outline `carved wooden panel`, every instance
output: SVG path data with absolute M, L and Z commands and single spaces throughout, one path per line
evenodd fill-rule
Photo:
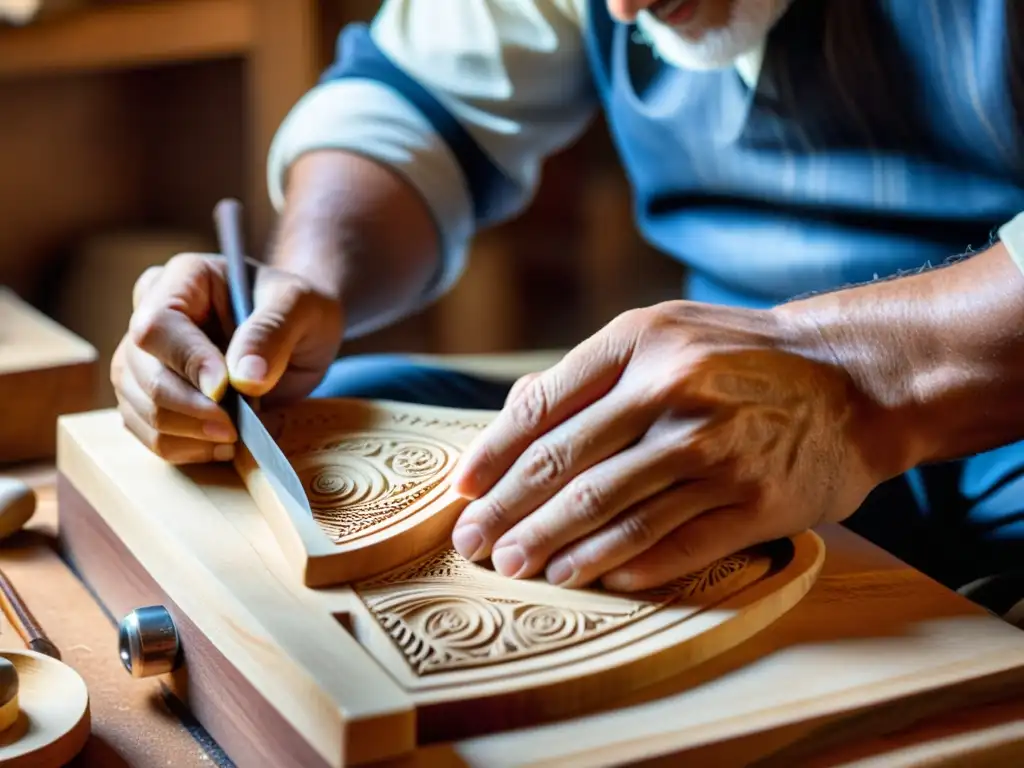
M 293 464 L 303 483 L 316 520 L 334 542 L 340 544 L 379 532 L 425 508 L 444 491 L 444 482 L 458 459 L 459 451 L 455 446 L 435 438 L 381 430 L 373 432 L 360 432 L 340 440 L 330 440 L 294 459 Z
M 161 590 L 116 610 L 147 604 L 167 604 L 182 631 L 188 701 L 200 701 L 199 716 L 248 753 L 254 742 L 279 765 L 334 765 L 378 761 L 410 751 L 416 744 L 554 721 L 569 714 L 596 713 L 724 652 L 768 626 L 804 598 L 825 559 L 822 541 L 812 532 L 731 556 L 658 590 L 631 595 L 553 587 L 542 581 L 501 578 L 487 563 L 469 563 L 450 549 L 450 525 L 437 526 L 436 545 L 428 545 L 436 519 L 448 516 L 447 461 L 475 435 L 490 415 L 342 401 L 312 401 L 266 418 L 310 490 L 317 512 L 294 525 L 266 495 L 254 504 L 253 491 L 266 491 L 258 471 L 240 461 L 247 486 L 228 468 L 218 465 L 177 468 L 157 458 L 127 432 L 115 411 L 64 421 L 61 466 L 70 483 L 63 490 L 65 501 L 80 495 L 92 512 L 62 519 L 62 532 L 80 542 L 75 554 L 101 567 L 126 555 L 137 559 L 138 567 L 105 580 L 101 588 L 119 596 L 151 581 Z M 312 589 L 290 568 L 300 561 L 310 569 L 326 563 L 325 584 L 342 571 L 362 574 L 329 589 Z M 378 516 L 396 498 L 412 498 L 411 511 L 400 507 Z
M 597 590 L 569 591 L 538 582 L 512 581 L 462 557 L 447 547 L 406 568 L 358 585 L 355 589 L 417 677 L 525 659 L 571 648 L 640 622 L 660 610 L 673 606 L 676 611 L 693 612 L 763 576 L 770 566 L 769 558 L 745 552 L 725 558 L 705 569 L 646 594 L 630 596 L 611 595 Z
M 309 586 L 323 586 L 360 579 L 416 559 L 444 542 L 465 502 L 449 490 L 448 478 L 464 449 L 486 425 L 493 413 L 342 399 L 309 400 L 260 416 L 298 474 L 313 512 L 312 520 L 293 519 L 277 499 L 248 454 L 243 450 L 235 464 L 260 507 L 268 515 L 288 556 Z
M 464 502 L 450 491 L 448 479 L 462 452 L 491 419 L 492 413 L 340 399 L 307 401 L 263 416 L 265 424 L 297 472 L 313 511 L 303 519 L 291 517 L 244 454 L 236 465 L 290 560 L 310 587 L 348 583 L 358 600 L 346 620 L 362 645 L 416 701 L 422 716 L 429 718 L 436 707 L 489 707 L 494 718 L 521 716 L 502 707 L 578 708 L 580 703 L 668 676 L 724 650 L 762 627 L 777 612 L 757 613 L 765 593 L 756 591 L 795 560 L 791 541 L 733 555 L 659 589 L 640 594 L 614 594 L 601 589 L 569 590 L 551 586 L 542 579 L 514 580 L 495 574 L 489 562 L 473 563 L 459 556 L 450 545 L 450 530 Z M 802 595 L 820 564 L 814 553 L 805 552 L 793 575 L 775 595 L 778 606 L 789 605 Z M 457 721 L 441 718 L 430 730 L 451 735 Z

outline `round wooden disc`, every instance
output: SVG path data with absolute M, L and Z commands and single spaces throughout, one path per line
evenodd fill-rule
M 29 650 L 2 650 L 0 655 L 13 663 L 17 669 L 19 680 L 19 717 L 11 727 L 0 733 L 0 766 L 14 768 L 18 766 L 62 766 L 71 761 L 82 749 L 89 738 L 91 726 L 88 691 L 84 682 L 74 669 L 60 661 Z

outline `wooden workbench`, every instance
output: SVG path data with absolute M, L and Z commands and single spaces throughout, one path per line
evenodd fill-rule
M 116 627 L 53 550 L 57 518 L 53 468 L 39 465 L 15 471 L 38 490 L 40 507 L 26 532 L 0 546 L 0 564 L 70 662 L 86 679 L 92 699 L 93 736 L 79 764 L 107 766 L 208 766 L 226 761 L 202 730 L 168 702 L 157 679 L 132 680 L 117 660 Z M 915 654 L 927 647 L 925 627 L 970 616 L 975 611 L 965 600 L 838 526 L 821 529 L 829 548 L 824 572 L 808 597 L 773 628 L 701 669 L 698 678 L 741 677 L 746 662 L 798 643 L 819 643 L 835 638 L 847 642 L 872 642 L 899 633 L 909 671 Z M 855 712 L 851 701 L 851 716 L 812 727 L 802 726 L 795 742 L 790 733 L 780 740 L 794 750 L 776 756 L 773 764 L 826 766 L 979 765 L 1024 764 L 1024 697 L 1008 703 L 976 707 L 905 727 L 899 711 Z M 517 735 L 499 735 L 422 750 L 407 766 L 493 765 L 499 755 L 504 761 L 528 756 L 517 748 Z M 733 745 L 728 755 L 713 745 L 686 754 L 686 764 L 723 766 L 749 764 L 744 744 Z M 529 754 L 535 763 L 568 764 L 559 758 L 556 738 L 547 750 Z M 0 647 L 19 647 L 18 638 L 6 624 L 0 624 Z M 658 725 L 637 737 L 658 747 Z M 539 728 L 526 742 L 532 751 L 545 743 Z M 905 711 L 919 715 L 927 709 L 927 700 Z M 811 747 L 817 753 L 813 761 L 798 754 Z M 863 738 L 866 733 L 880 734 L 891 730 L 889 737 Z M 915 633 L 922 636 L 921 650 L 915 648 Z M 661 759 L 671 765 L 680 755 Z M 826 667 L 808 673 L 829 674 Z M 615 761 L 615 754 L 604 754 L 603 759 Z

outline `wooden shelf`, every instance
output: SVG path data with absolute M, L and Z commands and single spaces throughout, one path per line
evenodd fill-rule
M 74 12 L 26 26 L 0 29 L 0 78 L 56 73 L 109 70 L 248 54 L 253 45 L 254 27 L 250 0 L 144 0 L 140 2 L 106 5 Z

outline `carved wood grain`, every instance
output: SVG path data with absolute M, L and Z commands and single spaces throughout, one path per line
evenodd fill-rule
M 81 516 L 61 500 L 62 536 L 100 578 L 89 579 L 108 607 L 165 600 L 185 629 L 185 668 L 190 700 L 216 702 L 225 709 L 196 712 L 206 727 L 231 732 L 224 740 L 237 764 L 304 764 L 311 751 L 330 765 L 381 760 L 413 750 L 412 727 L 420 744 L 473 734 L 480 735 L 437 750 L 419 748 L 390 765 L 624 765 L 664 755 L 666 765 L 750 765 L 791 746 L 805 750 L 840 733 L 846 741 L 881 734 L 915 718 L 1019 690 L 1024 653 L 1020 632 L 838 527 L 825 525 L 829 564 L 811 594 L 780 621 L 773 622 L 815 579 L 823 550 L 816 534 L 796 536 L 789 559 L 769 550 L 773 563 L 788 563 L 700 612 L 655 634 L 540 675 L 410 692 L 397 697 L 395 675 L 409 664 L 356 590 L 387 580 L 377 576 L 356 586 L 317 590 L 304 587 L 289 572 L 269 526 L 232 469 L 215 465 L 193 473 L 163 465 L 123 429 L 113 411 L 67 418 L 61 429 L 60 469 L 88 510 Z M 339 609 L 349 613 L 354 638 L 324 626 Z M 432 683 L 475 671 L 466 668 L 421 676 Z M 516 597 L 539 600 L 538 584 L 523 584 Z M 507 665 L 541 663 L 554 654 L 542 654 Z M 229 669 L 236 669 L 247 687 L 236 691 Z M 306 745 L 285 755 L 293 739 Z M 403 714 L 407 697 L 416 721 Z M 587 642 L 595 647 L 618 632 Z M 342 718 L 322 719 L 334 707 Z M 311 674 L 291 675 L 295 665 Z
M 240 450 L 235 461 L 236 469 L 275 532 L 289 562 L 306 585 L 318 587 L 355 582 L 413 561 L 443 544 L 466 502 L 451 491 L 447 480 L 463 451 L 488 423 L 494 413 L 343 399 L 307 400 L 260 416 L 301 479 L 313 513 L 312 520 L 296 517 L 283 505 L 247 450 Z
M 770 597 L 772 609 L 748 615 L 720 606 L 791 562 L 793 546 L 734 554 L 701 571 L 643 595 L 616 595 L 596 589 L 566 591 L 539 580 L 511 580 L 499 576 L 486 564 L 468 562 L 451 549 L 450 528 L 463 503 L 448 487 L 448 477 L 462 452 L 495 414 L 372 401 L 310 400 L 260 416 L 300 478 L 313 514 L 294 518 L 246 453 L 235 464 L 254 500 L 274 530 L 286 559 L 301 573 L 306 586 L 349 584 L 362 603 L 345 617 L 358 639 L 420 706 L 487 705 L 512 722 L 524 717 L 523 702 L 547 714 L 576 711 L 582 702 L 602 699 L 614 679 L 616 690 L 630 690 L 679 671 L 725 649 L 774 620 L 799 600 L 813 581 L 821 560 L 805 539 L 797 567 Z M 432 724 L 432 731 L 454 736 L 447 724 Z M 722 624 L 731 628 L 707 639 Z

